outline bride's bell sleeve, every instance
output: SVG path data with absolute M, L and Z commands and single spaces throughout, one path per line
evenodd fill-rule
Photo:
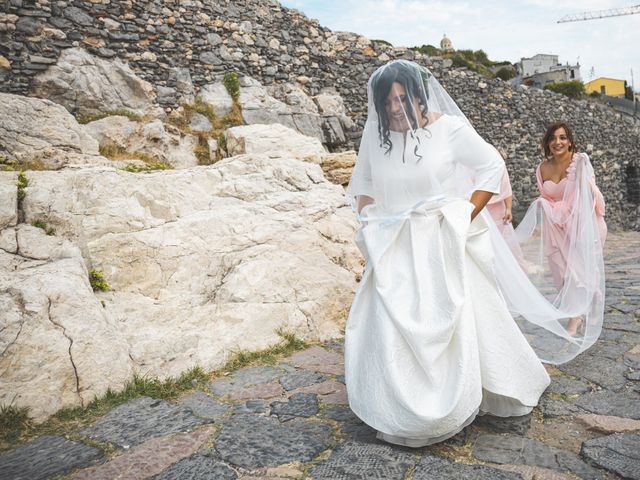
M 450 134 L 450 147 L 453 151 L 455 161 L 472 170 L 474 180 L 473 191 L 479 190 L 491 192 L 495 194 L 500 193 L 502 180 L 505 168 L 505 163 L 498 151 L 488 143 L 469 125 L 461 121 L 457 121 Z
M 347 190 L 347 194 L 351 201 L 353 207 L 359 212 L 366 204 L 371 203 L 371 199 L 375 199 L 371 172 L 370 153 L 368 148 L 369 144 L 365 137 L 368 135 L 366 127 L 362 138 L 356 161 Z

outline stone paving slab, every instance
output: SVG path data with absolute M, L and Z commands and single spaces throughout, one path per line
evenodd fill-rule
M 581 396 L 575 400 L 575 404 L 579 407 L 589 412 L 602 415 L 609 415 L 639 420 L 640 418 L 640 394 L 629 392 L 613 392 L 604 390 L 599 392 Z
M 344 374 L 344 359 L 342 354 L 328 351 L 319 346 L 313 346 L 306 350 L 297 353 L 288 358 L 287 362 L 297 367 L 315 371 L 321 373 L 339 375 Z
M 311 460 L 331 444 L 331 426 L 320 423 L 294 420 L 282 424 L 275 418 L 256 415 L 237 415 L 225 422 L 222 430 L 215 440 L 215 449 L 222 459 L 232 464 L 247 468 L 255 468 L 280 465 L 293 461 L 307 461 Z
M 104 454 L 100 449 L 57 436 L 42 436 L 16 449 L 0 455 L 0 480 L 37 480 L 49 478 L 53 476 L 66 474 L 77 468 L 82 468 L 95 463 L 102 458 Z
M 603 475 L 580 459 L 577 455 L 560 449 L 548 446 L 541 442 L 533 439 L 512 435 L 479 435 L 473 446 L 472 455 L 479 460 L 501 464 L 520 464 L 552 469 L 561 472 L 571 472 L 584 479 L 602 479 Z
M 119 454 L 106 463 L 79 471 L 73 476 L 73 480 L 112 480 L 118 478 L 130 480 L 146 479 L 160 473 L 165 469 L 176 462 L 194 453 L 211 437 L 213 431 L 209 426 L 191 433 L 179 434 L 152 439 L 134 448 L 130 451 Z
M 328 380 L 327 377 L 319 373 L 306 370 L 295 370 L 295 371 L 287 373 L 279 378 L 281 384 L 286 391 L 294 390 L 299 388 L 306 387 Z
M 604 327 L 608 329 L 620 330 L 622 331 L 629 332 L 640 333 L 640 324 L 632 315 L 628 314 L 605 314 L 604 321 Z
M 551 383 L 546 391 L 549 393 L 554 393 L 562 395 L 578 395 L 592 391 L 590 386 L 586 381 L 560 376 L 551 376 Z
M 540 400 L 539 404 L 539 408 L 544 417 L 554 418 L 555 417 L 569 416 L 584 413 L 584 411 L 573 403 L 578 399 L 554 399 L 544 395 Z
M 271 383 L 283 374 L 283 371 L 274 367 L 266 366 L 259 367 L 243 368 L 226 377 L 220 378 L 212 381 L 209 386 L 210 390 L 216 395 L 221 396 L 232 395 L 241 390 L 251 387 Z
M 82 435 L 88 438 L 111 443 L 121 448 L 126 449 L 144 442 L 155 437 L 159 437 L 175 433 L 192 431 L 197 426 L 209 423 L 209 420 L 194 416 L 190 410 L 163 400 L 156 400 L 149 397 L 139 397 L 115 408 L 106 414 L 103 418 L 93 425 L 81 431 Z
M 522 476 L 517 473 L 509 472 L 483 465 L 456 463 L 449 460 L 434 455 L 426 454 L 419 462 L 412 477 L 413 480 L 432 480 L 436 479 L 447 480 L 522 480 Z
M 199 417 L 214 420 L 218 420 L 224 417 L 230 409 L 230 406 L 212 398 L 203 392 L 196 392 L 182 399 L 179 404 L 191 410 L 191 412 Z
M 236 480 L 238 477 L 235 471 L 219 459 L 210 454 L 197 453 L 189 457 L 181 460 L 152 478 L 154 480 Z
M 500 465 L 495 468 L 518 474 L 524 480 L 575 480 L 576 477 L 560 473 L 553 470 L 543 468 L 524 465 Z
M 621 363 L 602 356 L 592 355 L 587 351 L 566 364 L 560 365 L 557 368 L 570 375 L 592 382 L 605 388 L 615 389 L 620 389 L 626 384 L 626 378 L 624 375 L 628 368 Z
M 614 433 L 622 433 L 627 432 L 640 431 L 640 420 L 636 420 L 622 417 L 604 415 L 588 414 L 585 414 L 576 416 L 576 419 L 591 430 L 594 431 L 607 434 Z
M 285 402 L 276 401 L 271 404 L 271 411 L 272 415 L 276 415 L 282 419 L 286 418 L 301 417 L 311 417 L 318 413 L 319 408 L 316 395 L 307 393 L 299 393 L 293 395 Z
M 489 429 L 495 432 L 506 433 L 513 433 L 519 435 L 525 435 L 530 428 L 532 419 L 532 414 L 515 417 L 499 417 L 487 414 L 476 417 L 475 424 Z
M 616 473 L 625 478 L 636 480 L 640 480 L 640 435 L 634 434 L 616 434 L 608 436 L 597 438 L 584 443 L 582 453 L 584 457 L 605 468 Z
M 315 480 L 334 480 L 403 479 L 407 470 L 415 465 L 419 458 L 416 454 L 407 449 L 382 444 L 376 445 L 358 442 L 347 442 L 339 445 L 333 450 L 329 458 L 314 465 L 310 471 L 310 476 Z

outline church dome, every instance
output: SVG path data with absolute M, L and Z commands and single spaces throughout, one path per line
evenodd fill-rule
M 452 44 L 450 39 L 445 34 L 442 39 L 440 43 L 440 45 L 441 49 L 445 51 L 449 51 L 453 50 Z

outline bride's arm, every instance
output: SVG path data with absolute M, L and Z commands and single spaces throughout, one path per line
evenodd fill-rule
M 472 221 L 486 205 L 494 194 L 495 193 L 481 190 L 475 190 L 471 196 L 470 201 L 475 207 L 471 214 Z

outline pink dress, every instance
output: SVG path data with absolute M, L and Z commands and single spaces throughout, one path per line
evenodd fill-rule
M 501 233 L 504 235 L 505 224 L 503 220 L 506 210 L 505 198 L 506 199 L 512 196 L 512 191 L 507 170 L 505 168 L 501 181 L 499 194 L 494 194 L 486 205 L 486 207 Z
M 558 289 L 562 288 L 567 264 L 567 259 L 572 240 L 568 234 L 568 226 L 574 213 L 573 208 L 574 193 L 576 189 L 576 166 L 579 161 L 589 162 L 587 155 L 580 153 L 574 155 L 567 170 L 567 176 L 563 178 L 557 183 L 550 180 L 542 181 L 539 165 L 536 170 L 537 185 L 541 195 L 538 200 L 542 205 L 545 213 L 543 229 L 544 249 L 555 284 Z M 606 238 L 607 228 L 604 218 L 605 206 L 603 195 L 595 184 L 595 176 L 591 175 L 589 183 L 590 190 L 593 197 L 593 202 L 595 221 L 602 246 Z

